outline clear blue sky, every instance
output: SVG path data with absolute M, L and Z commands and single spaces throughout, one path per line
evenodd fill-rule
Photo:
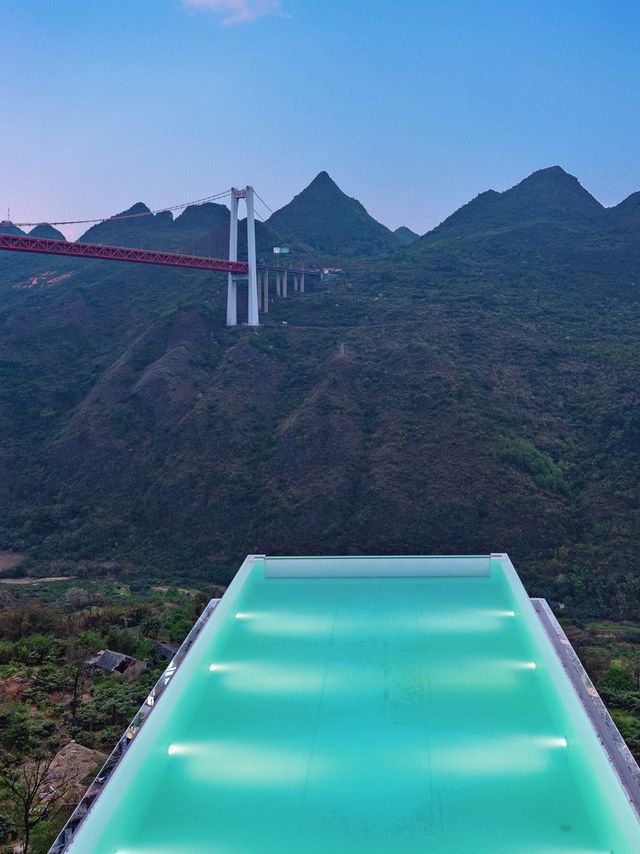
M 607 206 L 640 188 L 640 2 L 634 0 L 290 0 L 0 0 L 0 112 L 0 217 L 10 204 L 14 221 L 83 218 L 118 211 L 141 199 L 154 208 L 208 195 L 234 184 L 252 183 L 273 207 L 283 205 L 323 168 L 377 218 L 393 228 L 403 223 L 423 233 L 483 189 L 506 189 L 536 169 L 558 163 L 573 174 Z

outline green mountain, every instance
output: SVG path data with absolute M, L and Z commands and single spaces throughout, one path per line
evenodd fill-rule
M 640 246 L 640 232 L 636 225 L 639 204 L 633 195 L 615 208 L 605 208 L 582 187 L 577 179 L 557 166 L 534 173 L 511 189 L 501 193 L 490 190 L 479 195 L 409 247 L 414 262 L 443 267 L 457 266 L 462 269 L 505 278 L 518 272 L 522 284 L 554 279 L 559 287 L 575 283 L 589 291 L 600 277 L 616 282 L 616 289 L 632 289 Z
M 637 235 L 640 229 L 640 192 L 635 192 L 629 196 L 618 205 L 607 210 L 607 217 L 610 224 L 618 230 Z
M 391 231 L 368 214 L 360 202 L 348 196 L 336 185 L 326 171 L 319 173 L 309 185 L 289 203 L 274 213 L 265 224 L 284 241 L 303 245 L 330 256 L 364 257 L 391 250 L 397 246 Z
M 455 234 L 465 239 L 480 233 L 497 233 L 505 231 L 521 231 L 540 225 L 549 225 L 568 230 L 587 228 L 599 218 L 605 210 L 601 204 L 583 188 L 575 177 L 570 175 L 557 165 L 534 173 L 511 189 L 501 193 L 491 190 L 484 192 L 454 213 L 428 235 L 432 238 Z
M 14 225 L 9 221 L 0 221 L 0 234 L 17 235 L 25 235 L 25 232 L 21 229 Z
M 222 226 L 228 226 L 229 220 L 229 209 L 224 205 L 213 203 L 206 203 L 197 205 L 190 205 L 182 211 L 173 224 L 173 231 L 182 234 L 200 234 Z
M 401 226 L 394 231 L 393 233 L 400 244 L 404 246 L 409 245 L 419 238 L 418 234 L 414 232 L 406 226 Z
M 41 223 L 34 227 L 29 233 L 29 237 L 66 241 L 66 239 L 62 233 L 48 223 Z
M 28 551 L 32 569 L 44 574 L 113 572 L 224 579 L 246 553 L 397 553 L 510 551 L 533 592 L 564 603 L 570 613 L 631 616 L 640 606 L 637 484 L 640 478 L 640 395 L 638 391 L 640 280 L 634 196 L 614 209 L 603 209 L 567 174 L 545 169 L 506 193 L 484 195 L 409 247 L 374 256 L 348 258 L 348 273 L 330 281 L 308 280 L 306 293 L 273 300 L 260 330 L 224 328 L 225 275 L 0 252 L 0 547 Z M 109 224 L 123 243 L 142 227 L 169 237 L 177 221 L 143 217 Z M 336 192 L 322 177 L 321 198 Z
M 189 254 L 201 254 L 216 257 L 228 257 L 230 211 L 225 205 L 210 203 L 187 206 L 175 220 L 170 212 L 162 212 L 154 215 L 145 204 L 138 202 L 129 209 L 91 227 L 79 239 L 84 242 L 183 252 Z M 273 237 L 267 236 L 264 224 L 258 221 L 256 225 L 256 238 L 258 247 L 265 253 L 267 246 L 271 250 Z M 243 219 L 239 224 L 238 246 L 240 258 L 246 258 L 246 224 Z
M 153 215 L 150 210 L 145 204 L 138 202 L 128 209 L 117 214 L 110 219 L 92 226 L 78 239 L 83 242 L 99 244 L 131 246 L 136 248 L 169 249 L 174 222 L 171 212 L 165 212 Z

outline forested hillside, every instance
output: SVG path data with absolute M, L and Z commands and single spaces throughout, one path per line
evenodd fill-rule
M 557 166 L 535 174 L 507 193 L 484 193 L 423 238 L 403 243 L 340 191 L 325 172 L 272 219 L 344 272 L 334 279 L 309 281 L 306 293 L 274 300 L 260 330 L 224 328 L 225 277 L 197 272 L 5 254 L 0 257 L 0 546 L 28 554 L 25 572 L 95 575 L 116 569 L 134 574 L 226 581 L 246 553 L 398 553 L 509 551 L 532 593 L 546 596 L 576 614 L 630 617 L 639 606 L 640 465 L 638 204 L 635 196 L 607 210 Z M 225 208 L 212 205 L 186 211 L 174 221 L 167 215 L 105 223 L 88 232 L 85 239 L 186 248 L 226 240 Z

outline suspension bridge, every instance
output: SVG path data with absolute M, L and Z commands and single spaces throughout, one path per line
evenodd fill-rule
M 18 234 L 0 234 L 0 250 L 60 255 L 70 257 L 151 264 L 228 273 L 226 317 L 226 326 L 236 326 L 238 322 L 237 299 L 237 283 L 244 280 L 248 281 L 247 294 L 247 326 L 260 326 L 260 308 L 264 314 L 269 312 L 270 274 L 275 275 L 276 296 L 288 297 L 289 275 L 295 292 L 305 293 L 305 276 L 318 274 L 319 270 L 310 270 L 304 267 L 293 268 L 276 265 L 258 264 L 256 257 L 255 218 L 255 191 L 250 185 L 242 189 L 233 187 L 228 191 L 198 202 L 230 196 L 229 255 L 228 259 L 110 245 L 65 241 Z M 238 260 L 238 212 L 241 199 L 246 205 L 247 239 L 247 261 Z M 126 219 L 184 208 L 189 205 L 182 205 L 160 211 L 91 220 L 56 222 L 51 225 L 65 225 Z M 36 223 L 19 223 L 30 227 Z

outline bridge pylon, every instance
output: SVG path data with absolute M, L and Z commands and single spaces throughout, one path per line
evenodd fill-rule
M 227 305 L 227 326 L 237 326 L 237 280 L 241 278 L 248 278 L 248 302 L 247 321 L 249 326 L 256 327 L 260 325 L 259 318 L 255 228 L 254 203 L 254 191 L 252 186 L 248 186 L 243 189 L 231 188 L 230 220 L 229 261 L 237 261 L 238 243 L 238 204 L 240 199 L 245 199 L 247 215 L 247 232 L 248 272 L 245 276 L 229 272 L 228 278 Z

